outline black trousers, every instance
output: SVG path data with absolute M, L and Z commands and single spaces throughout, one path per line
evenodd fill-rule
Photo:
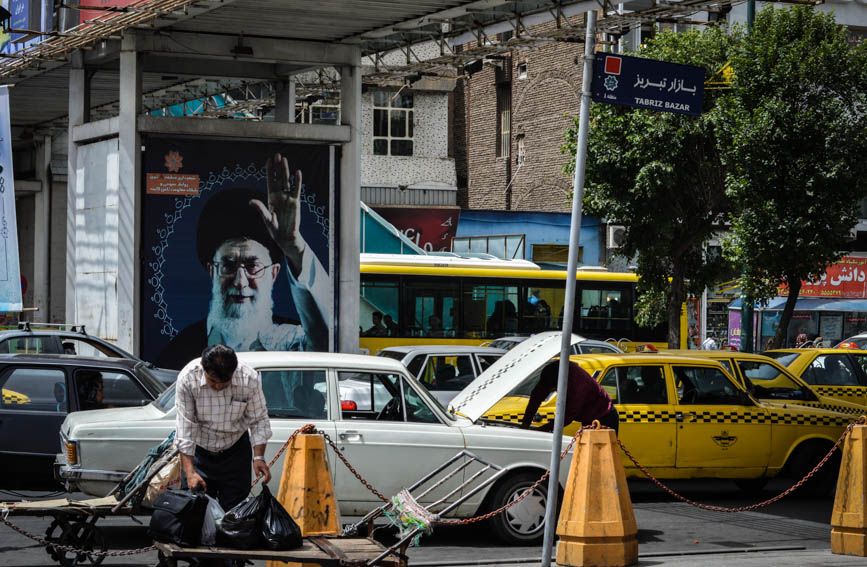
M 612 406 L 611 410 L 604 416 L 598 420 L 602 426 L 608 427 L 614 430 L 616 435 L 618 433 L 619 419 L 618 411 Z
M 229 448 L 218 453 L 211 452 L 200 447 L 196 448 L 194 463 L 196 471 L 205 481 L 207 488 L 206 492 L 218 501 L 226 512 L 239 503 L 250 494 L 252 479 L 252 449 L 249 438 L 249 434 L 245 432 L 239 440 Z

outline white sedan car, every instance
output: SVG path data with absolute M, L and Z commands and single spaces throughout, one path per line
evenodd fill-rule
M 498 508 L 530 487 L 549 466 L 552 444 L 551 434 L 482 423 L 479 417 L 502 397 L 502 388 L 488 388 L 490 381 L 501 382 L 504 375 L 513 380 L 519 365 L 522 376 L 527 376 L 559 351 L 559 337 L 549 337 L 544 348 L 539 348 L 541 337 L 534 337 L 502 357 L 454 400 L 460 404 L 447 412 L 396 360 L 372 356 L 303 352 L 260 352 L 239 354 L 239 358 L 261 372 L 273 433 L 265 455 L 270 460 L 293 431 L 310 422 L 330 436 L 361 475 L 386 496 L 394 495 L 464 449 L 510 471 L 493 486 L 477 494 L 454 511 L 453 516 L 469 517 Z M 69 488 L 97 496 L 104 495 L 142 460 L 148 450 L 166 438 L 175 426 L 174 385 L 148 406 L 78 412 L 68 415 L 61 428 L 61 451 L 55 464 L 56 474 Z M 544 486 L 527 499 L 490 522 L 495 534 L 508 543 L 525 544 L 541 540 L 546 495 Z M 360 483 L 329 449 L 329 463 L 341 514 L 347 516 L 362 516 L 381 503 Z M 460 474 L 422 500 L 432 502 L 461 484 Z M 278 492 L 283 458 L 274 465 L 271 491 Z M 568 475 L 570 455 L 563 462 L 559 481 L 562 487 Z M 344 396 L 350 384 L 354 400 L 362 393 L 368 402 L 362 405 Z M 477 470 L 475 463 L 462 472 L 466 479 Z

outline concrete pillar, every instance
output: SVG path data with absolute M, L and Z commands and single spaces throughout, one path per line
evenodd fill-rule
M 275 105 L 274 116 L 275 122 L 282 122 L 295 123 L 296 90 L 296 83 L 293 77 L 278 83 L 275 95 Z
M 76 254 L 76 222 L 77 146 L 73 139 L 73 128 L 89 121 L 90 103 L 90 91 L 89 78 L 83 63 L 82 53 L 78 51 L 72 54 L 70 62 L 68 102 L 68 152 L 67 197 L 66 296 L 65 323 L 75 323 L 77 316 L 76 289 Z
M 121 46 L 120 63 L 118 167 L 119 171 L 118 218 L 118 263 L 117 288 L 118 346 L 137 354 L 140 350 L 140 265 L 138 261 L 140 245 L 141 225 L 141 140 L 137 128 L 137 119 L 142 110 L 142 74 L 141 55 L 137 50 L 136 35 L 133 30 L 125 30 Z
M 340 163 L 340 185 L 337 195 L 338 200 L 339 252 L 339 280 L 335 303 L 339 318 L 338 351 L 349 353 L 359 352 L 359 337 L 360 255 L 360 189 L 361 79 L 360 50 L 357 56 L 358 64 L 340 67 L 341 83 L 341 123 L 351 127 L 351 141 L 343 145 Z
M 40 180 L 41 190 L 35 196 L 34 249 L 34 306 L 39 310 L 33 313 L 32 321 L 50 322 L 50 273 L 49 268 L 50 254 L 51 218 L 51 176 L 49 172 L 51 157 L 51 146 L 52 140 L 50 136 L 45 136 L 43 140 L 42 148 L 37 148 L 36 161 L 36 177 Z

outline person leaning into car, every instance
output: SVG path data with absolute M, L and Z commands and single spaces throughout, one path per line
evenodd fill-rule
M 566 404 L 563 425 L 567 426 L 574 421 L 586 426 L 590 426 L 595 419 L 602 425 L 618 431 L 619 416 L 607 392 L 584 370 L 576 363 L 570 361 L 567 388 Z M 525 429 L 529 428 L 542 402 L 557 388 L 559 361 L 549 362 L 542 371 L 539 382 L 533 389 L 520 426 Z M 554 420 L 552 419 L 538 429 L 545 431 L 553 431 Z
M 180 371 L 176 387 L 176 445 L 180 453 L 182 466 L 189 488 L 203 487 L 208 494 L 217 499 L 225 511 L 231 509 L 249 494 L 251 483 L 251 458 L 257 477 L 262 475 L 266 484 L 272 477 L 264 456 L 266 443 L 272 434 L 259 372 L 239 361 L 233 349 L 223 344 L 215 344 L 204 349 L 200 359 L 193 360 Z

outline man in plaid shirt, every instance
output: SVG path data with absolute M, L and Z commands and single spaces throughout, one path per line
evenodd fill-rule
M 264 477 L 264 482 L 268 482 L 271 476 L 264 454 L 267 440 L 272 436 L 260 375 L 257 371 L 238 361 L 234 350 L 222 343 L 206 347 L 200 358 L 189 363 L 179 374 L 176 387 L 176 442 L 189 488 L 201 487 L 219 501 L 224 510 L 232 508 L 249 494 L 251 482 L 251 458 L 256 475 Z

